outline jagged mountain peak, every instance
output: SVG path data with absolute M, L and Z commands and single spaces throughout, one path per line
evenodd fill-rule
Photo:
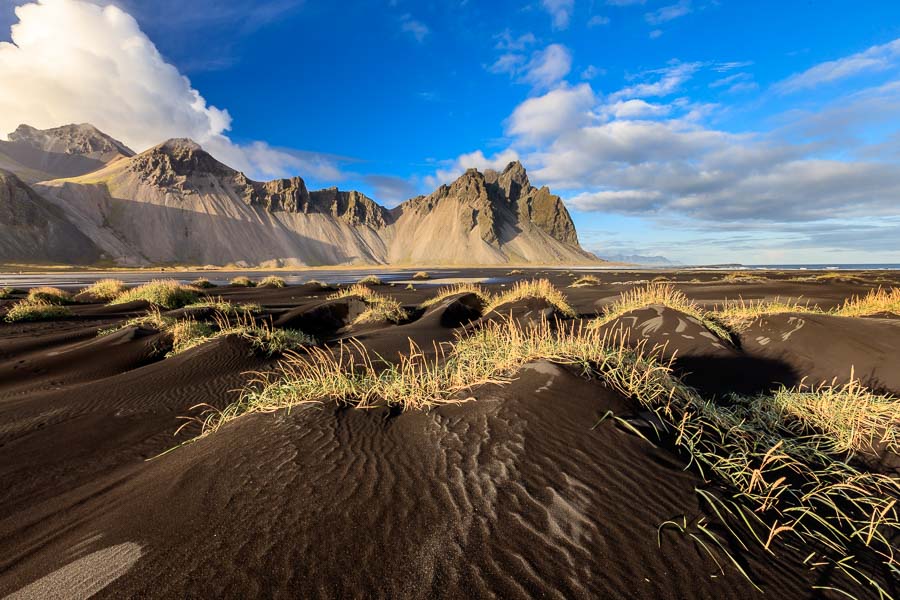
M 207 175 L 218 177 L 233 176 L 239 173 L 217 160 L 194 141 L 186 138 L 172 138 L 132 158 L 130 162 L 130 169 L 142 177 L 148 183 L 162 187 L 175 187 L 184 188 L 189 178 Z
M 15 131 L 11 132 L 8 136 L 9 142 L 23 144 L 47 152 L 85 156 L 107 161 L 120 156 L 130 157 L 136 154 L 123 143 L 104 133 L 89 123 L 70 124 L 44 130 L 41 130 L 26 124 L 19 125 Z

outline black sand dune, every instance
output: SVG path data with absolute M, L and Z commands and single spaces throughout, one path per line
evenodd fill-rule
M 166 452 L 200 432 L 195 423 L 174 435 L 185 419 L 228 406 L 256 373 L 275 369 L 279 356 L 267 357 L 237 335 L 222 337 L 166 359 L 171 341 L 150 326 L 130 327 L 100 338 L 97 331 L 143 312 L 140 306 L 111 307 L 75 305 L 76 315 L 56 321 L 0 325 L 0 527 L 0 597 L 43 598 L 63 591 L 66 598 L 347 597 L 404 598 L 840 598 L 838 593 L 811 588 L 831 584 L 830 574 L 802 563 L 807 555 L 775 541 L 776 561 L 763 551 L 741 554 L 741 565 L 762 592 L 719 556 L 720 565 L 688 535 L 660 525 L 684 519 L 690 533 L 713 516 L 697 490 L 720 493 L 663 440 L 654 445 L 634 432 L 651 432 L 654 420 L 637 402 L 565 368 L 541 360 L 524 367 L 507 386 L 487 385 L 463 394 L 475 399 L 426 411 L 358 410 L 328 402 L 241 417 L 211 435 Z M 690 316 L 652 305 L 625 315 L 606 327 L 628 327 L 631 343 L 663 344 L 685 381 L 713 400 L 731 393 L 754 393 L 807 378 L 844 377 L 853 363 L 857 376 L 897 392 L 900 320 L 798 315 L 766 316 L 730 344 Z M 331 344 L 354 338 L 371 352 L 393 361 L 414 342 L 427 353 L 478 326 L 484 307 L 475 295 L 456 294 L 424 310 L 417 307 L 437 290 L 424 284 L 411 291 L 379 285 L 376 291 L 398 298 L 410 312 L 408 322 L 356 326 L 365 304 L 354 298 L 327 300 L 328 291 L 316 285 L 281 288 L 215 288 L 208 295 L 237 303 L 257 303 L 275 328 L 299 329 Z M 570 289 L 566 272 L 547 275 L 565 293 L 584 323 L 641 275 L 603 272 L 599 287 Z M 707 303 L 758 293 L 759 285 L 710 282 L 680 286 Z M 524 323 L 556 316 L 546 301 L 526 300 L 499 309 Z M 841 283 L 784 283 L 785 291 L 816 286 L 818 296 L 836 305 L 861 289 Z M 895 595 L 898 581 L 882 573 L 881 584 Z M 207 314 L 170 311 L 168 315 L 207 319 Z M 495 293 L 509 287 L 507 280 L 488 286 Z M 861 586 L 858 598 L 878 597 Z M 778 282 L 767 284 L 766 296 L 777 290 Z

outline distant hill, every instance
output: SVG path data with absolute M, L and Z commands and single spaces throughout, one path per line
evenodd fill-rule
M 677 266 L 682 263 L 670 260 L 662 256 L 650 256 L 635 254 L 617 254 L 601 253 L 603 259 L 610 261 L 633 264 L 644 266 Z
M 63 219 L 92 241 L 102 255 L 124 265 L 171 264 L 289 266 L 347 264 L 586 264 L 600 261 L 580 247 L 574 225 L 561 199 L 546 188 L 534 188 L 520 162 L 510 163 L 502 172 L 469 170 L 454 182 L 388 210 L 361 193 L 333 188 L 310 192 L 301 177 L 258 182 L 220 162 L 191 140 L 172 139 L 135 156 L 127 147 L 89 125 L 73 125 L 42 131 L 21 125 L 0 148 L 0 163 L 32 183 L 33 192 L 58 209 Z M 72 262 L 85 262 L 88 257 L 71 254 Z

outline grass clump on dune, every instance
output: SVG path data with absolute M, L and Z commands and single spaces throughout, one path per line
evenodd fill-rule
M 734 272 L 726 274 L 720 281 L 724 283 L 762 283 L 768 281 L 766 277 L 759 275 L 746 272 Z
M 592 327 L 599 327 L 611 322 L 629 312 L 642 309 L 652 305 L 661 305 L 683 313 L 697 320 L 723 340 L 732 341 L 731 334 L 715 316 L 699 307 L 698 305 L 670 283 L 665 282 L 659 283 L 652 282 L 642 287 L 637 287 L 621 293 L 619 298 L 611 304 L 606 306 L 602 315 L 592 323 Z
M 369 275 L 364 277 L 357 281 L 357 285 L 384 285 L 381 279 L 375 275 Z
M 741 553 L 775 556 L 789 545 L 795 557 L 809 555 L 804 563 L 820 573 L 812 578 L 852 596 L 852 591 L 880 591 L 883 574 L 895 568 L 894 539 L 900 528 L 897 504 L 900 479 L 857 469 L 849 460 L 849 453 L 866 447 L 884 425 L 897 418 L 896 399 L 873 396 L 861 388 L 821 388 L 807 392 L 794 390 L 750 399 L 736 398 L 726 406 L 705 399 L 674 376 L 670 364 L 659 362 L 655 349 L 627 347 L 621 331 L 611 333 L 578 326 L 552 327 L 546 322 L 527 328 L 510 319 L 488 324 L 451 344 L 441 346 L 436 357 L 428 357 L 413 343 L 397 365 L 371 356 L 361 344 L 352 340 L 333 349 L 314 348 L 306 355 L 290 355 L 277 374 L 261 375 L 230 407 L 206 415 L 203 432 L 209 434 L 242 414 L 274 411 L 327 400 L 362 408 L 385 405 L 411 410 L 473 400 L 480 385 L 508 383 L 526 363 L 541 359 L 568 366 L 599 381 L 654 414 L 656 436 L 631 429 L 651 444 L 663 444 L 682 455 L 705 483 L 695 491 L 707 517 L 716 527 L 703 529 L 694 538 L 718 564 L 731 565 L 752 582 Z M 627 430 L 627 421 L 615 416 L 597 422 L 621 423 Z M 844 402 L 839 410 L 828 410 L 828 403 Z M 665 524 L 660 525 L 660 544 L 664 542 Z
M 357 324 L 388 322 L 399 323 L 406 320 L 409 316 L 398 300 L 380 294 L 363 284 L 355 284 L 330 295 L 327 299 L 338 299 L 352 297 L 360 298 L 367 306 L 367 310 L 358 317 L 353 323 Z
M 416 273 L 412 276 L 413 281 L 414 280 L 426 280 L 430 279 L 430 274 L 424 271 L 420 271 Z
M 900 288 L 892 288 L 888 290 L 880 288 L 872 290 L 864 297 L 855 296 L 848 300 L 834 312 L 840 316 L 846 316 L 859 317 L 885 313 L 890 313 L 900 315 Z
M 459 283 L 449 286 L 440 288 L 435 296 L 426 300 L 420 304 L 420 308 L 426 308 L 436 304 L 449 297 L 462 294 L 475 294 L 485 305 L 489 305 L 494 297 L 490 293 L 478 284 L 466 283 Z
M 495 296 L 486 308 L 485 313 L 495 310 L 505 304 L 511 303 L 530 298 L 542 298 L 555 308 L 559 313 L 568 318 L 577 318 L 577 312 L 569 303 L 565 295 L 547 279 L 538 279 L 536 280 L 520 281 L 507 291 Z
M 230 279 L 229 285 L 233 287 L 255 287 L 256 284 L 250 279 L 245 276 L 238 276 Z
M 125 285 L 123 281 L 114 279 L 102 279 L 87 287 L 81 290 L 80 294 L 89 295 L 101 301 L 106 302 L 112 301 L 124 291 Z
M 14 304 L 7 312 L 5 319 L 9 323 L 46 320 L 63 317 L 71 316 L 71 312 L 69 308 L 63 305 L 39 299 L 25 299 Z
M 287 285 L 284 279 L 277 276 L 271 275 L 262 279 L 257 285 L 262 287 L 266 287 L 283 288 Z
M 53 287 L 37 287 L 29 290 L 26 300 L 33 303 L 43 303 L 55 305 L 62 305 L 74 303 L 72 296 L 69 292 Z
M 829 283 L 827 282 L 865 284 L 866 280 L 857 275 L 837 271 L 815 275 L 795 277 L 788 280 L 794 282 L 810 282 Z
M 575 280 L 571 285 L 569 286 L 573 288 L 588 287 L 596 286 L 601 284 L 601 280 L 597 277 L 593 275 L 585 275 Z
M 146 301 L 154 305 L 168 309 L 176 309 L 197 301 L 200 293 L 197 288 L 181 284 L 174 280 L 154 280 L 146 284 L 124 291 L 110 303 L 111 305 L 122 304 L 141 300 Z
M 818 306 L 789 299 L 781 300 L 777 298 L 770 300 L 746 301 L 742 298 L 736 301 L 728 301 L 720 307 L 716 306 L 712 314 L 715 319 L 726 325 L 733 331 L 739 332 L 746 328 L 757 319 L 764 316 L 787 313 L 822 313 Z
M 11 298 L 13 292 L 13 288 L 9 287 L 0 287 L 0 299 L 7 299 Z
M 173 338 L 173 348 L 169 355 L 175 355 L 213 340 L 227 336 L 238 336 L 248 341 L 255 350 L 271 356 L 313 345 L 317 341 L 299 330 L 274 328 L 268 321 L 257 322 L 248 314 L 235 317 L 220 313 L 216 315 L 212 323 L 198 322 L 189 319 L 177 322 L 168 329 Z
M 205 278 L 198 278 L 191 282 L 191 286 L 202 290 L 205 289 L 210 289 L 216 287 L 209 279 Z

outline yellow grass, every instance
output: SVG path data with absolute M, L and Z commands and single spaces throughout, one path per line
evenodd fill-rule
M 0 299 L 6 299 L 10 298 L 13 292 L 13 288 L 9 287 L 0 287 Z
M 72 295 L 68 292 L 57 288 L 44 286 L 30 289 L 27 296 L 26 300 L 33 303 L 43 303 L 57 305 L 69 304 L 73 302 Z
M 412 276 L 412 279 L 417 280 L 426 280 L 430 279 L 430 275 L 427 272 L 423 271 L 419 271 Z
M 367 310 L 358 317 L 354 323 L 359 324 L 383 322 L 391 322 L 398 323 L 407 319 L 408 315 L 406 311 L 398 301 L 394 299 L 376 292 L 364 284 L 358 283 L 328 296 L 329 299 L 338 299 L 350 297 L 357 297 L 367 304 Z
M 375 275 L 368 275 L 358 280 L 357 285 L 381 285 L 383 284 L 382 280 Z
M 572 283 L 569 287 L 575 288 L 596 286 L 601 284 L 601 280 L 597 277 L 593 275 L 586 275 L 579 278 Z
M 40 299 L 25 299 L 16 303 L 10 308 L 5 317 L 6 321 L 12 323 L 17 322 L 46 320 L 72 315 L 68 307 L 55 303 Z
M 238 276 L 231 279 L 229 284 L 234 287 L 254 287 L 255 283 L 246 276 Z
M 81 294 L 88 294 L 103 302 L 108 302 L 113 300 L 125 289 L 125 285 L 123 281 L 115 279 L 101 279 L 90 286 L 81 290 Z
M 153 280 L 153 281 L 125 291 L 115 298 L 110 304 L 115 305 L 141 300 L 147 301 L 153 305 L 169 309 L 181 308 L 186 305 L 197 301 L 200 290 L 191 286 L 183 285 L 174 280 Z
M 789 299 L 782 300 L 778 298 L 770 300 L 746 301 L 742 298 L 735 301 L 726 301 L 724 305 L 715 308 L 713 313 L 716 319 L 726 325 L 733 331 L 741 331 L 745 329 L 753 322 L 762 316 L 787 313 L 822 313 L 818 306 Z
M 599 327 L 615 320 L 627 313 L 653 305 L 661 305 L 681 312 L 697 320 L 723 340 L 731 341 L 731 333 L 718 320 L 714 315 L 702 309 L 692 300 L 670 283 L 666 282 L 651 282 L 642 287 L 637 287 L 624 291 L 617 300 L 605 307 L 602 315 L 591 324 L 592 327 Z
M 768 281 L 766 277 L 759 275 L 746 272 L 733 272 L 726 275 L 719 281 L 729 283 L 760 283 Z
M 199 289 L 208 289 L 212 288 L 216 286 L 210 282 L 208 278 L 198 278 L 191 282 L 191 285 Z
M 538 279 L 534 280 L 519 281 L 509 290 L 495 296 L 485 310 L 486 313 L 496 310 L 505 304 L 512 303 L 531 298 L 538 298 L 543 299 L 551 305 L 562 315 L 569 318 L 577 318 L 577 312 L 569 303 L 565 295 L 547 279 Z
M 847 301 L 835 311 L 836 315 L 859 317 L 883 313 L 891 313 L 900 315 L 900 288 L 892 288 L 887 290 L 879 287 L 878 289 L 872 290 L 864 297 L 855 296 Z
M 286 287 L 286 283 L 284 279 L 277 276 L 271 275 L 262 279 L 258 284 L 260 286 L 273 287 L 278 288 L 282 288 Z
M 493 297 L 490 292 L 486 290 L 478 284 L 466 283 L 458 283 L 453 285 L 440 288 L 435 296 L 424 301 L 419 307 L 426 308 L 440 302 L 449 297 L 462 294 L 475 294 L 486 305 L 490 304 Z

